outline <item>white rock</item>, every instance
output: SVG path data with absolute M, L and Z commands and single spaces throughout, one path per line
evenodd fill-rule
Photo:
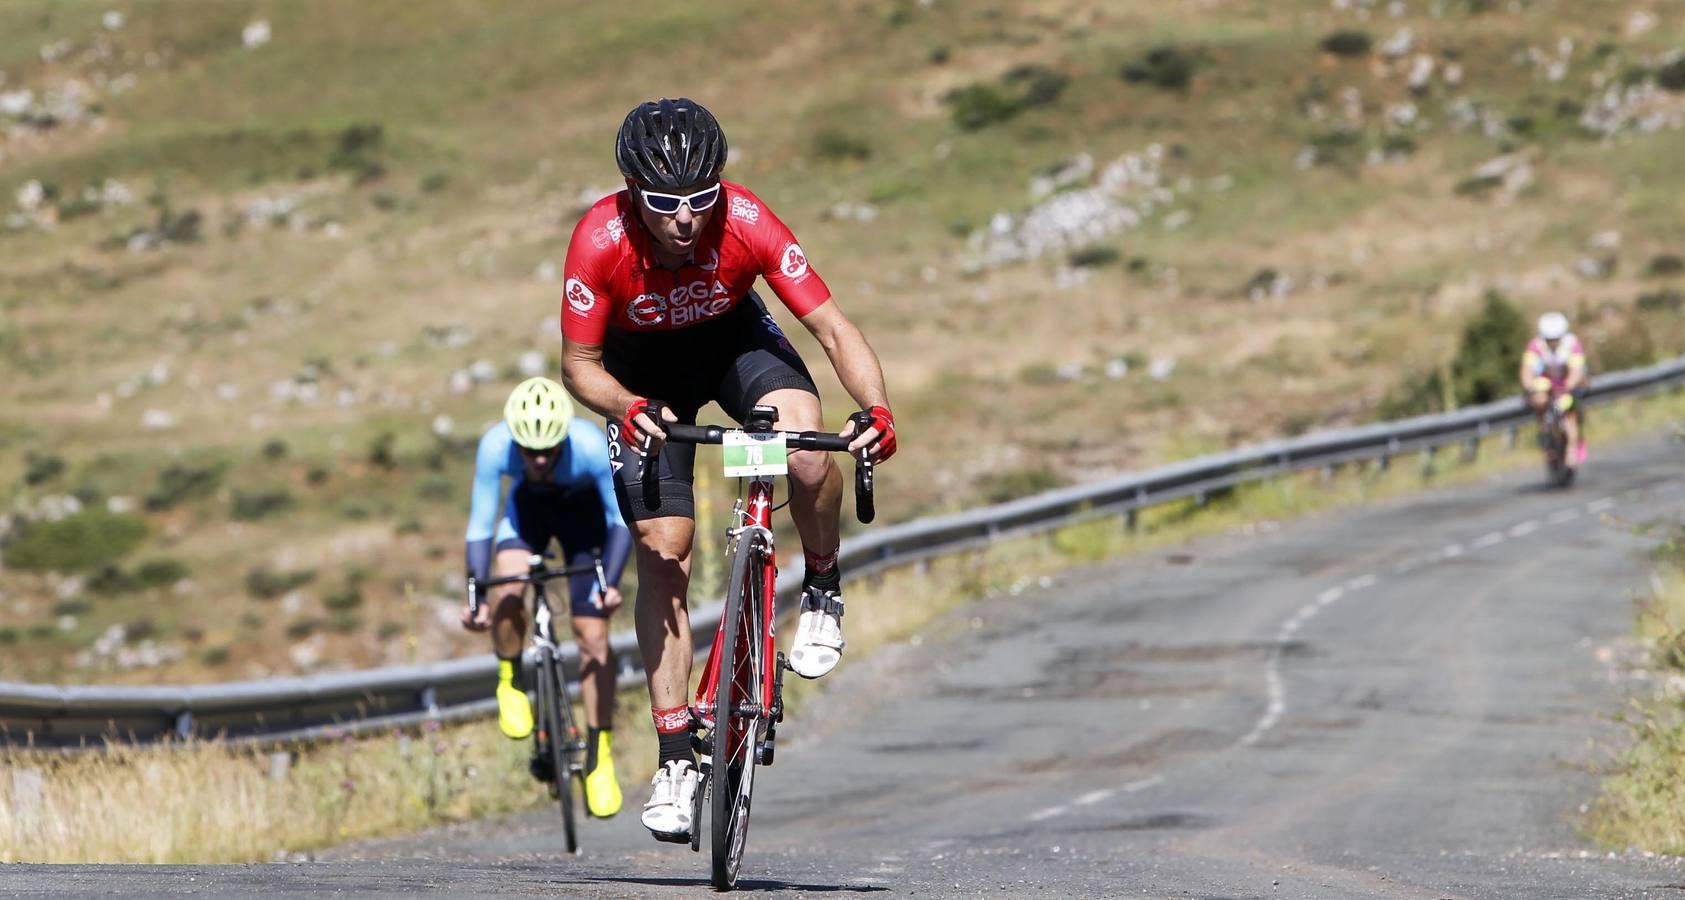
M 1191 223 L 1193 216 L 1192 211 L 1185 209 L 1181 209 L 1173 212 L 1164 219 L 1163 226 L 1166 231 L 1176 231 Z
M 1401 29 L 1382 42 L 1378 49 L 1382 56 L 1391 59 L 1401 58 L 1411 53 L 1415 46 L 1413 31 L 1407 27 Z
M 123 28 L 126 20 L 124 14 L 120 11 L 113 10 L 105 12 L 102 18 L 102 24 L 104 28 L 110 31 L 117 31 Z
M 496 366 L 489 360 L 481 359 L 471 363 L 467 371 L 475 383 L 485 383 L 494 380 L 497 376 Z
M 177 423 L 177 417 L 169 411 L 157 409 L 149 409 L 144 411 L 141 420 L 141 427 L 146 430 L 167 430 L 175 427 Z
M 1427 90 L 1437 66 L 1436 60 L 1430 54 L 1418 54 L 1412 62 L 1411 68 L 1407 76 L 1407 85 L 1413 92 L 1421 92 Z
M 1168 380 L 1176 368 L 1177 360 L 1172 357 L 1160 357 L 1153 360 L 1149 365 L 1148 374 L 1153 380 L 1161 382 Z
M 448 390 L 453 394 L 459 395 L 468 393 L 474 387 L 474 379 L 467 370 L 458 370 L 449 375 Z
M 432 420 L 431 427 L 432 433 L 441 438 L 448 437 L 452 434 L 454 426 L 453 420 L 450 416 L 443 414 L 439 414 Z
M 1120 357 L 1107 361 L 1104 367 L 1104 376 L 1110 380 L 1121 380 L 1127 375 L 1129 368 L 1127 361 Z
M 148 371 L 147 380 L 154 385 L 162 385 L 167 383 L 170 379 L 170 368 L 167 361 L 160 360 L 153 365 Z
M 118 495 L 107 498 L 107 510 L 113 514 L 123 514 L 135 512 L 138 508 L 138 501 L 134 497 Z
M 559 268 L 552 260 L 544 260 L 536 268 L 534 274 L 535 279 L 543 283 L 554 283 L 559 278 Z
M 265 20 L 255 20 L 244 27 L 241 37 L 243 45 L 248 49 L 253 49 L 263 46 L 270 42 L 272 36 L 270 24 Z
M 231 402 L 237 400 L 241 393 L 238 385 L 231 383 L 224 382 L 217 385 L 214 390 L 215 395 L 221 400 L 227 402 Z
M 1084 365 L 1079 361 L 1068 361 L 1058 366 L 1056 370 L 1056 374 L 1060 379 L 1068 381 L 1074 381 L 1081 380 L 1084 372 Z
M 40 208 L 45 198 L 45 190 L 42 184 L 36 180 L 30 180 L 18 189 L 16 196 L 17 207 L 27 212 L 33 212 Z M 4 95 L 0 95 L 0 102 L 3 102 Z
M 64 615 L 59 618 L 57 622 L 58 631 L 67 632 L 74 630 L 78 623 L 78 619 L 74 616 L 68 615 Z
M 548 368 L 548 363 L 544 353 L 537 351 L 526 351 L 519 356 L 517 362 L 518 371 L 525 377 L 533 377 L 545 374 Z
M 1619 247 L 1621 243 L 1621 233 L 1616 230 L 1605 230 L 1593 234 L 1588 241 L 1588 246 L 1594 249 L 1614 249 Z
M 1638 37 L 1648 33 L 1656 28 L 1660 21 L 1654 13 L 1648 10 L 1641 9 L 1633 11 L 1625 23 L 1625 32 L 1628 37 Z

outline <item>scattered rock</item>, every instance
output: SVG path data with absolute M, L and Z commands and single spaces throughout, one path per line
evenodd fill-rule
M 1173 357 L 1160 357 L 1153 360 L 1149 365 L 1148 374 L 1154 381 L 1163 382 L 1169 379 L 1177 365 L 1177 359 Z
M 141 427 L 146 430 L 166 430 L 174 428 L 178 422 L 175 414 L 166 410 L 154 409 L 148 409 L 143 412 L 141 419 Z
M 443 414 L 438 414 L 433 420 L 431 424 L 431 430 L 433 434 L 441 438 L 448 437 L 452 434 L 454 426 L 453 420 L 450 416 Z
M 255 49 L 263 46 L 270 42 L 272 35 L 270 24 L 265 20 L 255 20 L 244 27 L 241 37 L 242 43 L 246 49 Z
M 526 351 L 519 356 L 517 362 L 517 368 L 523 377 L 534 377 L 545 374 L 549 367 L 547 358 L 544 353 L 537 351 Z

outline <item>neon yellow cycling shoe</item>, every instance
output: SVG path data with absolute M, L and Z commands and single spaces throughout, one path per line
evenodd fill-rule
M 516 740 L 523 739 L 531 735 L 534 727 L 533 713 L 530 701 L 525 692 L 513 683 L 514 665 L 510 660 L 499 660 L 499 679 L 496 691 L 498 701 L 500 730 L 509 738 Z
M 596 766 L 584 776 L 586 809 L 593 816 L 603 818 L 612 817 L 621 809 L 623 801 L 622 793 L 617 780 L 611 746 L 611 733 L 605 730 L 599 732 L 596 751 Z

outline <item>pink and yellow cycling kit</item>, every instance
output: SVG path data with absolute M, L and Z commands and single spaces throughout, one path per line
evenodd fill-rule
M 1552 393 L 1559 393 L 1565 390 L 1570 381 L 1582 379 L 1586 368 L 1586 357 L 1583 345 L 1573 333 L 1562 336 L 1554 350 L 1541 338 L 1536 336 L 1531 339 L 1524 352 L 1522 366 L 1531 378 L 1547 378 L 1551 383 Z

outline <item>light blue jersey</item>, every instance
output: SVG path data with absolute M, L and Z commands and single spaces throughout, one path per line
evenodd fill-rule
M 500 421 L 485 433 L 479 443 L 465 539 L 470 542 L 492 540 L 495 544 L 518 536 L 513 520 L 513 492 L 526 478 L 524 461 L 506 423 Z M 626 527 L 616 502 L 605 436 L 600 427 L 576 417 L 570 424 L 563 445 L 551 474 L 551 481 L 564 488 L 593 485 L 601 498 L 606 527 Z M 506 476 L 512 478 L 509 490 L 500 497 L 501 479 Z

